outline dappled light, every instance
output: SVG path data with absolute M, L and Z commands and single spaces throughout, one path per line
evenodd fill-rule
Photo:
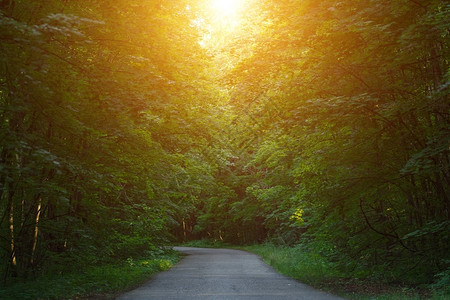
M 319 286 L 345 284 L 341 281 L 392 284 L 401 282 L 407 290 L 447 296 L 450 276 L 450 161 L 449 4 L 442 0 L 410 1 L 350 1 L 328 0 L 279 1 L 238 0 L 106 1 L 0 0 L 0 262 L 0 299 L 9 287 L 33 278 L 49 278 L 84 270 L 85 266 L 104 266 L 114 262 L 132 267 L 152 265 L 153 271 L 170 268 L 174 254 L 165 246 L 200 240 L 238 245 L 270 243 L 269 250 L 282 249 L 294 260 L 302 258 L 301 268 L 307 268 L 308 258 L 315 258 L 318 266 L 312 276 Z M 301 269 L 293 269 L 292 277 L 305 272 Z M 135 263 L 144 257 L 151 263 Z M 87 287 L 86 294 L 96 294 Z

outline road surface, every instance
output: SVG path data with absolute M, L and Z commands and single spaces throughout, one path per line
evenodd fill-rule
M 157 274 L 147 283 L 135 290 L 120 296 L 116 300 L 142 300 L 146 299 L 181 300 L 207 299 L 212 300 L 256 300 L 283 299 L 334 300 L 343 299 L 314 289 L 278 273 L 265 263 L 257 256 L 244 251 L 225 249 L 213 249 L 182 247 L 175 247 L 175 249 L 188 255 L 181 262 L 168 271 Z

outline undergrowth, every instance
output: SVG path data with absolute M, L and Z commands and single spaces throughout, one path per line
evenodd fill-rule
M 231 247 L 231 244 L 215 239 L 203 239 L 201 240 L 195 240 L 186 242 L 181 245 L 182 246 L 189 247 L 208 248 L 227 248 Z
M 80 271 L 63 274 L 47 274 L 33 280 L 22 282 L 16 282 L 0 289 L 0 299 L 20 300 L 45 299 L 95 299 L 99 298 L 106 299 L 112 299 L 118 294 L 131 289 L 137 286 L 151 277 L 155 273 L 169 269 L 175 263 L 180 259 L 180 255 L 174 251 L 170 251 L 157 257 L 143 258 L 136 259 L 130 258 L 113 263 L 99 266 L 89 266 Z
M 354 274 L 340 270 L 337 265 L 325 257 L 300 245 L 293 247 L 266 244 L 241 247 L 240 248 L 254 253 L 260 256 L 267 263 L 283 274 L 320 289 L 339 295 L 348 299 L 369 300 L 369 299 L 386 300 L 401 300 L 428 299 L 439 300 L 450 299 L 450 293 L 444 288 L 435 288 L 435 286 L 419 286 L 415 287 L 374 280 L 368 277 L 364 278 L 359 278 Z

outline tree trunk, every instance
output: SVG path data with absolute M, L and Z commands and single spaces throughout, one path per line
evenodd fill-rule
M 34 236 L 33 243 L 31 251 L 31 255 L 30 262 L 31 266 L 33 266 L 35 261 L 34 262 L 36 248 L 38 239 L 39 227 L 39 223 L 41 211 L 42 199 L 43 198 L 39 197 L 36 215 L 35 220 Z

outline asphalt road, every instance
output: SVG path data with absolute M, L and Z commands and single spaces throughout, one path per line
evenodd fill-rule
M 295 299 L 322 300 L 334 300 L 343 299 L 314 289 L 278 273 L 265 263 L 257 256 L 244 251 L 225 249 L 213 249 L 182 247 L 175 247 L 175 249 L 188 255 L 181 262 L 168 271 L 157 274 L 153 279 L 139 288 L 115 299 L 122 300 L 139 300 L 148 299 L 179 300 L 207 299 L 216 300 L 232 299 L 243 300 Z

